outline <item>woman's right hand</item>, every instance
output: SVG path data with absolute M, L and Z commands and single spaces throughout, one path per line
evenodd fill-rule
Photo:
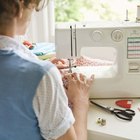
M 93 75 L 89 78 L 88 79 L 85 75 L 81 74 L 73 73 L 72 74 L 68 74 L 64 75 L 63 79 L 64 79 L 66 83 L 64 87 L 66 88 L 66 92 L 70 103 L 71 104 L 75 106 L 76 105 L 80 106 L 84 105 L 88 105 L 89 95 L 89 91 L 91 86 L 93 82 L 94 77 Z

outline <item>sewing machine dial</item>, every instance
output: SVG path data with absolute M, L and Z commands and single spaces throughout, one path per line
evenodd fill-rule
M 101 31 L 97 30 L 95 31 L 93 31 L 92 34 L 92 38 L 93 40 L 99 42 L 97 41 L 101 41 L 103 37 L 103 33 Z
M 112 39 L 116 42 L 120 42 L 123 38 L 123 32 L 120 30 L 114 30 L 111 35 Z

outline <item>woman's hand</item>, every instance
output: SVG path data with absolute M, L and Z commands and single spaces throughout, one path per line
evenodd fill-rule
M 75 106 L 75 105 L 77 106 L 78 105 L 79 107 L 84 105 L 88 105 L 89 94 L 89 90 L 93 82 L 94 77 L 93 75 L 89 78 L 88 78 L 82 74 L 73 73 L 71 74 L 64 75 L 63 79 L 65 83 L 64 86 L 66 88 L 66 92 L 70 103 L 71 104 Z
M 53 58 L 50 60 L 53 64 L 57 65 L 56 66 L 59 70 L 68 68 L 68 66 L 65 60 L 63 59 L 59 59 L 55 57 L 56 58 Z

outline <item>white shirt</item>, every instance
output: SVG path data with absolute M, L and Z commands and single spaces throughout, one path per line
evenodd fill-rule
M 60 74 L 56 67 L 52 67 L 49 71 L 42 79 L 38 87 L 33 100 L 33 108 L 38 119 L 40 130 L 42 135 L 44 139 L 49 140 L 56 139 L 66 133 L 66 132 L 74 122 L 75 121 L 71 110 L 68 106 L 68 100 L 64 90 L 63 85 Z M 35 55 L 30 52 L 26 47 L 19 43 L 14 39 L 6 36 L 0 36 L 0 49 L 5 50 L 12 50 L 17 54 L 24 58 L 25 59 L 31 58 L 36 59 L 38 59 Z M 42 60 L 37 60 L 40 61 Z

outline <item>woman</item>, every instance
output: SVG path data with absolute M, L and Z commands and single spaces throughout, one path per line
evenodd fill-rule
M 93 80 L 93 77 L 86 79 L 83 75 L 73 74 L 69 74 L 64 77 L 67 81 L 66 89 L 67 97 L 62 83 L 61 76 L 58 70 L 51 62 L 38 60 L 25 48 L 14 39 L 15 35 L 22 35 L 25 33 L 31 18 L 32 13 L 34 10 L 39 11 L 43 6 L 46 1 L 38 0 L 0 0 L 0 140 L 48 140 L 52 139 L 63 140 L 87 140 L 86 126 L 88 106 L 88 92 Z M 72 106 L 71 110 L 68 106 L 68 99 Z

